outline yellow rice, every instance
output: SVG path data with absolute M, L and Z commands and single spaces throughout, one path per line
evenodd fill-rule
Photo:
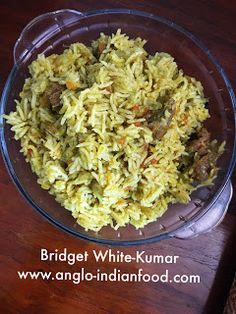
M 99 231 L 103 226 L 109 225 L 115 229 L 128 224 L 140 228 L 160 217 L 168 209 L 168 204 L 179 202 L 186 203 L 190 201 L 190 194 L 193 190 L 192 179 L 189 173 L 182 173 L 179 169 L 181 158 L 188 154 L 185 145 L 191 134 L 200 129 L 204 120 L 210 116 L 205 106 L 206 101 L 201 83 L 195 79 L 184 74 L 170 55 L 162 52 L 151 56 L 144 49 L 145 41 L 139 38 L 131 39 L 119 30 L 111 36 L 103 35 L 89 47 L 81 43 L 74 43 L 60 55 L 54 54 L 48 57 L 41 55 L 29 66 L 31 76 L 26 79 L 20 98 L 16 103 L 16 110 L 5 117 L 15 133 L 15 139 L 20 140 L 23 154 L 38 178 L 38 183 L 51 194 L 63 206 L 70 211 L 77 222 L 87 230 Z M 162 98 L 169 96 L 175 101 L 176 111 L 168 130 L 160 140 L 155 139 L 152 132 L 145 123 L 145 118 L 137 117 L 133 106 L 138 103 L 140 110 L 146 107 L 155 109 L 159 105 Z M 42 95 L 51 81 L 67 86 L 71 81 L 76 88 L 64 90 L 61 95 L 61 107 L 59 117 L 44 104 Z M 94 54 L 101 42 L 106 44 L 99 59 L 95 58 Z M 49 132 L 42 131 L 42 127 L 45 123 L 52 126 Z M 144 148 L 148 143 L 150 148 L 149 156 Z

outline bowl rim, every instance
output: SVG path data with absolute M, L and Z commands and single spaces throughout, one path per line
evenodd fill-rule
M 19 65 L 15 63 L 8 77 L 2 93 L 0 111 L 0 149 L 3 157 L 4 163 L 11 178 L 18 190 L 25 200 L 45 218 L 51 223 L 64 231 L 81 239 L 105 245 L 121 246 L 140 245 L 151 243 L 172 237 L 174 237 L 175 232 L 179 232 L 187 228 L 192 226 L 195 222 L 206 214 L 216 202 L 219 196 L 225 187 L 229 180 L 236 162 L 236 135 L 235 133 L 233 151 L 227 171 L 224 175 L 224 179 L 222 184 L 219 187 L 208 205 L 199 212 L 197 212 L 189 221 L 184 222 L 182 226 L 178 227 L 173 231 L 164 232 L 163 234 L 149 237 L 145 239 L 129 240 L 116 239 L 118 240 L 100 239 L 74 230 L 60 222 L 57 221 L 35 202 L 21 184 L 19 179 L 16 174 L 8 152 L 4 134 L 5 119 L 3 117 L 7 104 L 8 95 L 11 89 L 11 85 L 16 75 Z M 84 12 L 68 9 L 59 10 L 51 13 L 67 11 L 81 14 L 81 18 L 86 18 L 91 16 L 111 14 L 129 14 L 149 18 L 157 21 L 180 32 L 197 45 L 208 57 L 215 67 L 225 84 L 232 103 L 234 114 L 234 125 L 236 128 L 236 100 L 232 86 L 223 68 L 207 47 L 194 35 L 183 27 L 164 17 L 143 11 L 119 8 L 113 8 L 111 9 L 101 9 Z M 42 16 L 50 14 L 49 11 Z

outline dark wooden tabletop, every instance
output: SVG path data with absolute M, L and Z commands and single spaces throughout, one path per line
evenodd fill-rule
M 144 249 L 147 254 L 180 255 L 179 262 L 174 265 L 127 263 L 95 263 L 93 259 L 71 265 L 61 262 L 40 261 L 40 249 L 45 248 L 51 251 L 67 248 L 70 253 L 87 252 L 91 255 L 93 249 L 105 251 L 107 248 L 80 240 L 59 230 L 44 219 L 24 201 L 12 183 L 1 158 L 0 163 L 0 239 L 1 248 L 0 263 L 0 313 L 45 313 L 56 314 L 124 313 L 167 314 L 222 313 L 235 270 L 236 260 L 236 197 L 234 196 L 227 214 L 222 223 L 210 233 L 188 240 L 171 239 L 141 247 L 120 248 L 125 254 L 133 254 Z M 236 87 L 236 2 L 229 0 L 193 0 L 189 1 L 173 0 L 160 1 L 142 0 L 131 1 L 86 0 L 49 0 L 34 1 L 0 0 L 0 56 L 1 64 L 0 89 L 4 86 L 7 76 L 13 64 L 12 52 L 13 46 L 23 27 L 36 16 L 46 12 L 64 8 L 73 8 L 82 11 L 110 7 L 132 8 L 154 13 L 175 21 L 193 33 L 203 41 L 223 66 L 235 90 Z M 155 283 L 83 282 L 77 286 L 70 281 L 20 280 L 17 275 L 17 271 L 29 271 L 78 272 L 81 267 L 92 272 L 98 268 L 109 273 L 116 267 L 127 273 L 135 272 L 139 268 L 150 274 L 163 272 L 167 267 L 173 274 L 197 274 L 201 276 L 201 282 L 197 284 Z M 236 188 L 236 175 L 231 180 Z M 118 249 L 112 248 L 113 254 Z

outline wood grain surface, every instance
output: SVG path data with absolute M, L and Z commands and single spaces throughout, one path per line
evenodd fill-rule
M 1 158 L 0 163 L 0 243 L 1 247 L 0 264 L 0 313 L 59 314 L 122 313 L 169 314 L 222 313 L 235 272 L 236 258 L 236 197 L 234 196 L 224 221 L 210 233 L 191 240 L 184 240 L 171 239 L 146 246 L 119 248 L 122 252 L 134 255 L 137 250 L 145 250 L 146 254 L 180 255 L 179 261 L 176 265 L 128 263 L 96 263 L 92 257 L 86 262 L 77 262 L 74 266 L 61 262 L 40 261 L 40 249 L 45 248 L 51 251 L 67 248 L 69 252 L 77 253 L 86 251 L 92 256 L 92 250 L 104 251 L 109 247 L 104 247 L 80 240 L 62 232 L 42 218 L 39 214 L 24 201 L 12 183 Z M 31 19 L 40 14 L 62 8 L 73 8 L 81 11 L 114 7 L 138 9 L 164 16 L 187 28 L 204 42 L 223 66 L 235 89 L 236 85 L 236 2 L 219 0 L 211 1 L 198 0 L 192 1 L 170 0 L 162 1 L 141 0 L 131 1 L 86 0 L 79 1 L 67 0 L 34 1 L 0 0 L 0 56 L 1 64 L 0 89 L 4 86 L 7 76 L 13 64 L 12 52 L 14 44 L 22 29 Z M 124 272 L 136 272 L 139 268 L 148 273 L 162 273 L 167 267 L 171 274 L 197 274 L 201 276 L 201 284 L 151 283 L 83 282 L 77 285 L 69 281 L 21 280 L 17 277 L 17 271 L 27 271 L 78 272 L 81 267 L 92 272 L 98 268 L 109 273 L 115 267 Z M 236 188 L 236 179 L 235 174 L 232 181 Z M 114 253 L 118 248 L 111 248 Z

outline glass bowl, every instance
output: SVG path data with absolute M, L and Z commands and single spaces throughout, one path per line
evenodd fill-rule
M 226 142 L 225 151 L 219 162 L 220 169 L 213 186 L 199 189 L 191 194 L 191 201 L 187 205 L 179 204 L 171 205 L 166 213 L 155 222 L 149 224 L 142 229 L 138 230 L 131 226 L 124 227 L 116 231 L 109 227 L 105 227 L 99 232 L 86 231 L 76 223 L 70 212 L 58 204 L 51 195 L 37 184 L 36 177 L 20 152 L 20 143 L 14 140 L 12 132 L 1 116 L 1 149 L 6 166 L 15 184 L 25 198 L 35 209 L 56 226 L 80 238 L 105 244 L 120 245 L 143 244 L 175 236 L 182 238 L 195 236 L 202 232 L 208 231 L 222 219 L 232 195 L 232 190 L 229 180 L 235 161 L 235 113 L 236 101 L 231 85 L 222 68 L 206 47 L 190 33 L 174 23 L 162 17 L 139 11 L 120 9 L 110 9 L 83 13 L 73 10 L 63 10 L 47 13 L 34 19 L 25 27 L 15 45 L 14 52 L 14 58 L 15 64 L 8 78 L 2 95 L 1 106 L 1 114 L 6 114 L 15 109 L 14 99 L 18 98 L 25 79 L 28 75 L 28 66 L 39 53 L 47 55 L 62 52 L 69 44 L 78 41 L 88 44 L 99 36 L 100 32 L 110 34 L 120 28 L 131 37 L 140 37 L 148 40 L 146 48 L 150 54 L 163 51 L 171 54 L 175 59 L 179 67 L 183 69 L 185 73 L 196 78 L 201 81 L 204 87 L 205 94 L 209 99 L 209 109 L 211 118 L 207 120 L 206 126 L 217 140 Z

